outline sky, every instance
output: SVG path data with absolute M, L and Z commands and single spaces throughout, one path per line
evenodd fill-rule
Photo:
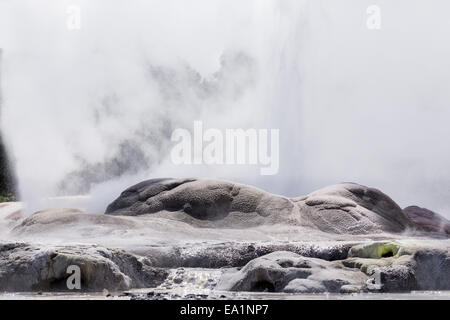
M 254 185 L 270 192 L 291 196 L 305 194 L 331 184 L 350 181 L 378 188 L 389 195 L 403 207 L 413 204 L 429 208 L 450 218 L 450 150 L 448 140 L 450 136 L 450 45 L 448 41 L 450 2 L 443 0 L 424 1 L 410 0 L 371 1 L 359 0 L 247 0 L 160 0 L 146 1 L 92 0 L 88 1 L 0 0 L 0 47 L 3 51 L 1 128 L 16 169 L 21 199 L 28 203 L 31 211 L 43 208 L 42 198 L 64 195 L 91 194 L 87 211 L 100 213 L 125 187 L 146 179 L 160 177 L 194 177 L 226 179 Z M 259 166 L 175 165 L 170 160 L 171 134 L 177 127 L 191 129 L 195 120 L 201 120 L 206 128 L 280 129 L 280 167 L 277 175 L 261 176 Z M 368 8 L 374 5 L 380 10 L 379 29 L 368 29 Z M 79 20 L 73 20 L 74 8 L 80 11 Z

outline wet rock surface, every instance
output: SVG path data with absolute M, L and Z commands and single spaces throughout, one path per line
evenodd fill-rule
M 189 244 L 167 248 L 153 247 L 138 252 L 147 256 L 154 266 L 163 267 L 195 267 L 208 268 L 239 267 L 244 265 L 254 259 L 276 251 L 287 251 L 299 254 L 306 257 L 312 257 L 329 261 L 345 259 L 353 243 L 321 244 L 298 242 L 227 242 L 223 243 L 209 243 Z
M 223 277 L 218 285 L 219 289 L 235 291 L 261 291 L 276 292 L 299 293 L 312 293 L 339 292 L 340 288 L 345 285 L 361 285 L 368 279 L 362 272 L 349 269 L 339 263 L 326 261 L 320 259 L 304 257 L 291 252 L 279 251 L 253 260 L 246 265 L 240 270 L 235 273 L 231 272 Z
M 61 291 L 68 290 L 67 279 L 72 272 L 67 273 L 70 266 L 76 266 L 80 268 L 81 291 L 100 291 L 104 289 L 115 290 L 125 290 L 130 288 L 155 286 L 162 282 L 168 274 L 165 270 L 152 267 L 146 259 L 117 249 L 109 249 L 98 246 L 64 246 L 42 247 L 25 243 L 0 243 L 0 291 Z
M 0 291 L 66 291 L 67 267 L 75 264 L 81 268 L 82 291 L 101 291 L 105 289 L 119 291 L 135 288 L 157 288 L 167 293 L 145 299 L 161 298 L 180 293 L 186 294 L 191 291 L 198 294 L 217 295 L 222 292 L 265 292 L 299 294 L 337 293 L 344 294 L 366 292 L 384 293 L 389 292 L 409 292 L 415 290 L 450 290 L 450 245 L 448 241 L 437 240 L 420 242 L 409 239 L 400 241 L 368 241 L 358 244 L 347 244 L 345 254 L 330 261 L 312 256 L 320 256 L 320 251 L 296 251 L 274 251 L 249 260 L 237 262 L 210 267 L 194 263 L 186 267 L 155 267 L 153 262 L 154 256 L 141 256 L 118 249 L 109 249 L 99 246 L 74 245 L 70 246 L 49 246 L 41 247 L 24 243 L 9 243 L 0 245 Z
M 236 291 L 261 291 L 295 293 L 322 293 L 327 292 L 336 293 L 373 292 L 408 292 L 414 290 L 450 290 L 450 253 L 448 247 L 437 249 L 402 245 L 386 242 L 376 242 L 358 245 L 350 249 L 349 257 L 343 260 L 327 261 L 315 258 L 310 258 L 286 251 L 274 252 L 251 261 L 240 270 L 230 271 L 222 277 L 218 289 Z

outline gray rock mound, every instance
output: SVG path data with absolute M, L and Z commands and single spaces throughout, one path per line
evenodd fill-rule
M 450 235 L 450 221 L 438 214 L 432 211 L 425 208 L 421 208 L 417 206 L 410 206 L 404 209 L 405 214 L 416 224 L 419 228 L 429 232 L 433 232 L 445 234 Z
M 66 233 L 71 227 L 80 226 L 86 229 L 91 228 L 109 228 L 118 230 L 123 229 L 132 229 L 138 227 L 138 222 L 130 220 L 125 217 L 119 217 L 100 214 L 88 214 L 76 209 L 49 209 L 45 210 L 39 211 L 24 219 L 16 226 L 11 230 L 18 235 L 24 234 L 43 233 L 50 231 L 66 229 Z
M 362 234 L 388 232 L 397 234 L 415 226 L 399 206 L 390 198 L 379 190 L 351 183 L 345 183 L 321 189 L 306 196 L 291 199 L 267 193 L 261 190 L 248 186 L 224 181 L 187 179 L 183 180 L 171 179 L 153 179 L 137 184 L 124 191 L 106 210 L 106 214 L 115 215 L 136 215 L 154 214 L 183 221 L 198 226 L 235 227 L 246 227 L 264 224 L 282 223 L 307 227 L 328 233 L 343 234 Z
M 344 183 L 324 188 L 314 192 L 306 196 L 292 199 L 297 204 L 304 222 L 320 230 L 328 233 L 349 234 L 362 234 L 382 232 L 398 233 L 414 227 L 412 223 L 400 207 L 390 198 L 379 190 L 352 183 Z
M 295 206 L 288 198 L 270 194 L 253 187 L 224 181 L 188 179 L 181 180 L 173 179 L 153 179 L 138 184 L 127 189 L 112 203 L 108 207 L 105 213 L 112 215 L 138 215 L 163 213 L 167 216 L 171 216 L 177 219 L 192 223 L 196 221 L 207 221 L 214 222 L 220 226 L 232 226 L 236 227 L 257 225 L 267 223 L 277 223 L 292 220 L 295 212 Z M 168 212 L 175 213 L 175 215 L 168 215 Z
M 15 202 L 7 202 L 5 203 L 0 203 L 0 234 L 4 235 L 8 233 L 17 223 L 24 219 L 24 215 L 22 209 L 22 204 Z
M 14 202 L 6 202 L 4 203 L 0 203 L 0 220 L 3 220 L 16 221 L 23 218 L 24 216 L 23 212 L 22 211 L 22 206 L 20 203 Z
M 0 291 L 14 291 L 18 292 L 31 291 L 62 291 L 67 290 L 66 279 L 71 275 L 67 273 L 68 266 L 77 265 L 81 272 L 81 291 L 100 291 L 104 289 L 113 290 L 126 290 L 132 288 L 151 287 L 163 282 L 168 272 L 151 266 L 148 260 L 118 249 L 110 249 L 103 247 L 91 245 L 57 246 L 38 246 L 25 243 L 0 243 Z

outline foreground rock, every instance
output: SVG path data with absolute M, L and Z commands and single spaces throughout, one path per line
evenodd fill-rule
M 327 292 L 336 293 L 371 292 L 409 292 L 413 290 L 450 290 L 450 249 L 447 242 L 445 246 L 431 247 L 412 245 L 405 245 L 392 242 L 374 242 L 351 247 L 348 258 L 342 260 L 330 261 L 307 257 L 285 251 L 275 252 L 258 258 L 251 261 L 240 270 L 229 272 L 223 276 L 218 286 L 219 289 L 237 291 L 262 291 L 296 293 L 322 293 Z
M 404 209 L 404 211 L 409 218 L 420 228 L 426 231 L 450 235 L 450 221 L 446 219 L 440 215 L 430 210 L 416 206 L 410 206 Z
M 166 247 L 154 247 L 138 253 L 147 256 L 154 266 L 172 268 L 182 267 L 201 268 L 214 268 L 241 267 L 256 258 L 278 251 L 289 251 L 307 257 L 321 259 L 327 261 L 341 260 L 347 258 L 351 243 L 343 242 L 324 243 L 320 244 L 316 243 L 294 242 L 275 242 L 237 242 L 215 243 L 196 243 L 189 245 Z
M 269 254 L 251 261 L 239 271 L 224 276 L 219 285 L 218 288 L 222 290 L 241 291 L 262 291 L 296 293 L 310 293 L 339 292 L 342 286 L 355 286 L 359 291 L 368 277 L 361 272 L 346 268 L 338 262 L 330 262 L 320 259 L 304 257 L 291 252 L 281 251 Z
M 110 249 L 98 246 L 57 246 L 43 247 L 22 243 L 5 243 L 0 245 L 0 291 L 67 291 L 66 279 L 70 276 L 67 272 L 69 266 L 75 265 L 79 267 L 81 272 L 81 291 L 124 290 L 142 287 L 152 287 L 157 285 L 165 279 L 167 272 L 161 269 L 151 267 L 148 260 L 126 252 L 122 250 Z

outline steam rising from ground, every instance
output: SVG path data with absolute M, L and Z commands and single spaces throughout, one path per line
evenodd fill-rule
M 450 29 L 450 5 L 445 0 L 432 2 L 398 0 L 379 3 L 382 13 L 382 30 L 372 31 L 366 28 L 366 9 L 374 1 L 273 1 L 269 0 L 237 1 L 185 0 L 157 1 L 61 1 L 0 1 L 0 46 L 3 50 L 3 84 L 2 129 L 10 145 L 17 172 L 21 197 L 29 203 L 30 211 L 42 208 L 42 197 L 76 194 L 93 194 L 87 210 L 99 212 L 127 186 L 147 178 L 166 176 L 176 177 L 197 176 L 228 179 L 256 185 L 271 192 L 294 196 L 340 181 L 352 181 L 378 187 L 403 205 L 417 204 L 447 214 L 450 185 L 449 120 L 450 46 L 446 38 Z M 234 166 L 174 166 L 170 161 L 170 136 L 175 127 L 192 128 L 193 120 L 203 120 L 205 127 L 223 128 L 280 128 L 280 174 L 273 176 L 260 176 L 258 167 Z M 81 30 L 66 29 L 67 6 L 74 4 L 81 7 Z

